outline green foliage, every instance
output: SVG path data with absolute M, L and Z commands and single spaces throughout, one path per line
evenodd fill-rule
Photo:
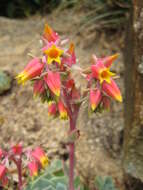
M 51 163 L 51 164 L 44 172 L 33 180 L 29 182 L 29 183 L 25 189 L 26 190 L 67 190 L 68 184 L 68 176 L 64 175 L 64 172 L 62 168 L 62 164 L 60 160 L 56 160 Z M 80 190 L 86 190 L 83 185 L 81 185 L 79 177 L 76 177 L 75 182 L 75 187 L 77 190 L 80 186 Z
M 0 94 L 2 94 L 11 88 L 11 81 L 12 81 L 11 77 L 6 74 L 5 72 L 1 71 L 0 72 Z
M 0 14 L 1 16 L 5 16 L 13 18 L 14 17 L 27 17 L 32 14 L 34 14 L 38 12 L 42 14 L 44 13 L 48 13 L 52 10 L 59 5 L 60 1 L 60 0 L 27 0 L 2 0 L 0 8 Z
M 107 176 L 103 178 L 99 176 L 97 178 L 96 176 L 95 185 L 97 189 L 98 187 L 98 190 L 118 190 L 115 186 L 113 181 L 112 178 L 113 177 Z
M 56 160 L 52 162 L 50 166 L 37 177 L 29 182 L 27 186 L 24 190 L 67 190 L 68 188 L 68 176 L 65 175 L 63 169 L 62 163 L 60 160 Z M 108 176 L 103 178 L 99 176 L 97 176 L 95 182 L 95 187 L 99 190 L 118 190 L 115 186 L 113 181 L 112 178 L 113 177 Z M 77 175 L 74 182 L 75 190 L 90 190 L 85 185 L 81 184 L 80 178 Z

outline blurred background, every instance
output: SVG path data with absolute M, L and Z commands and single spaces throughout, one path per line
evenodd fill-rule
M 0 0 L 0 135 L 0 143 L 2 147 L 8 147 L 9 143 L 22 141 L 25 146 L 29 146 L 42 145 L 45 149 L 51 159 L 58 157 L 64 159 L 68 159 L 68 154 L 63 142 L 64 136 L 68 129 L 68 123 L 57 120 L 52 120 L 47 117 L 47 105 L 42 103 L 37 99 L 33 99 L 32 91 L 32 87 L 29 82 L 24 87 L 18 86 L 14 78 L 24 67 L 30 59 L 28 53 L 35 55 L 40 55 L 40 39 L 44 26 L 46 22 L 63 37 L 67 37 L 76 44 L 76 53 L 79 60 L 79 65 L 83 68 L 89 66 L 91 57 L 93 53 L 100 57 L 116 53 L 120 54 L 119 59 L 113 64 L 112 71 L 117 72 L 120 77 L 117 82 L 120 87 L 124 98 L 124 74 L 123 53 L 125 46 L 125 36 L 131 3 L 131 0 Z M 92 188 L 94 182 L 95 176 L 102 175 L 100 176 L 109 175 L 113 177 L 117 186 L 120 190 L 124 189 L 124 184 L 122 166 L 122 154 L 124 126 L 123 111 L 123 104 L 113 103 L 110 112 L 96 115 L 89 117 L 86 109 L 82 106 L 78 122 L 78 127 L 81 131 L 81 136 L 77 144 L 76 154 L 77 158 L 77 174 L 81 176 L 82 180 Z M 83 84 L 85 82 L 77 75 L 77 83 Z

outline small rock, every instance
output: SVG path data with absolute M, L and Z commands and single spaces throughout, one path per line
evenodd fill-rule
M 11 83 L 12 79 L 6 72 L 2 71 L 0 71 L 0 95 L 2 95 L 3 94 L 11 88 Z

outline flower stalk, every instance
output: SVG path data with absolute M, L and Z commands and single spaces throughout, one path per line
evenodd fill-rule
M 22 176 L 22 160 L 21 157 L 17 163 L 18 177 L 18 190 L 22 190 L 23 185 Z
M 75 142 L 71 142 L 69 145 L 69 190 L 74 190 L 74 174 L 75 160 Z M 76 121 L 73 116 L 72 118 L 71 116 L 70 121 L 70 132 L 71 132 L 76 129 Z
M 33 90 L 35 95 L 40 97 L 42 102 L 48 102 L 48 116 L 56 117 L 60 117 L 60 119 L 69 119 L 70 126 L 69 131 L 70 141 L 68 141 L 69 149 L 69 190 L 74 190 L 74 178 L 75 156 L 75 140 L 78 138 L 74 136 L 77 131 L 76 126 L 77 119 L 80 106 L 85 99 L 90 101 L 88 107 L 89 113 L 100 112 L 105 109 L 109 109 L 111 98 L 119 102 L 122 102 L 122 96 L 119 88 L 114 80 L 116 75 L 109 70 L 111 66 L 113 61 L 117 58 L 118 54 L 106 57 L 101 58 L 97 58 L 96 55 L 93 55 L 91 60 L 90 67 L 82 70 L 79 66 L 75 66 L 77 60 L 76 58 L 74 44 L 71 42 L 68 49 L 62 45 L 68 42 L 67 40 L 61 40 L 60 36 L 46 24 L 42 38 L 43 42 L 42 57 L 38 58 L 33 58 L 28 64 L 25 68 L 17 77 L 18 83 L 25 84 L 25 82 L 29 80 L 34 81 Z M 78 67 L 79 74 L 84 77 L 87 82 L 87 87 L 86 91 L 82 92 L 79 87 L 77 89 L 76 81 L 73 76 L 73 70 Z M 41 162 L 43 167 L 48 161 L 40 152 L 41 158 L 39 158 L 39 148 L 38 151 L 34 151 L 33 156 Z

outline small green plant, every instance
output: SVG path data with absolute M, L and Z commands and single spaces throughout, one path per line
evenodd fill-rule
M 119 190 L 115 187 L 112 177 L 108 176 L 105 177 L 97 176 L 95 182 L 95 187 L 99 190 Z
M 68 177 L 69 176 L 65 175 L 63 168 L 62 163 L 60 160 L 54 160 L 49 167 L 46 168 L 46 170 L 33 180 L 29 182 L 29 183 L 25 189 L 23 190 L 67 190 L 68 188 Z M 76 177 L 74 181 L 74 185 L 75 189 L 84 190 L 85 190 L 84 186 L 82 185 L 81 184 L 79 177 Z

